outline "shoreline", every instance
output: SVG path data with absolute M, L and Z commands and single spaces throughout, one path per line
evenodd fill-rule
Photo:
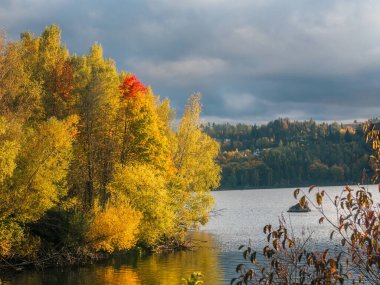
M 215 190 L 210 191 L 212 192 L 223 191 L 236 191 L 251 190 L 255 190 L 276 189 L 290 189 L 295 188 L 293 189 L 302 188 L 307 188 L 311 186 L 313 184 L 308 184 L 310 185 L 286 186 L 280 186 L 278 187 L 274 186 L 252 187 L 248 186 L 244 187 L 239 187 L 233 188 L 235 187 L 223 188 L 219 188 Z M 315 186 L 320 187 L 339 187 L 339 186 L 343 187 L 347 186 L 347 185 L 352 187 L 360 185 L 363 186 L 374 186 L 377 184 L 366 184 L 364 185 L 352 183 L 348 183 L 346 184 L 320 184 Z
M 191 251 L 194 247 L 190 236 L 182 242 L 171 240 L 164 244 L 161 244 L 151 248 L 138 245 L 128 250 L 115 251 L 111 253 L 105 252 L 92 252 L 85 248 L 77 247 L 70 250 L 69 249 L 52 252 L 48 254 L 42 255 L 33 260 L 4 259 L 0 260 L 0 285 L 4 278 L 5 277 L 11 277 L 22 272 L 33 271 L 42 271 L 46 269 L 61 268 L 67 268 L 79 266 L 86 266 L 109 260 L 115 257 L 135 257 L 150 256 L 156 254 L 162 254 L 185 251 Z

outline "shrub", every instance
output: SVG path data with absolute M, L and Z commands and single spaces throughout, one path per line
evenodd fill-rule
M 115 250 L 126 250 L 131 248 L 135 245 L 137 238 L 137 229 L 142 215 L 133 209 L 126 203 L 121 203 L 115 206 L 109 206 L 102 210 L 97 209 L 94 213 L 94 217 L 86 237 L 89 246 L 97 251 L 113 252 Z
M 184 278 L 182 278 L 183 283 L 181 284 L 186 285 L 199 285 L 203 284 L 203 281 L 201 280 L 203 276 L 201 272 L 193 272 L 190 277 L 186 279 Z

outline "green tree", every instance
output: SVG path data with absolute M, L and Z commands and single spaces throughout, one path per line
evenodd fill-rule
M 323 180 L 327 178 L 328 170 L 328 166 L 324 164 L 317 160 L 316 161 L 312 161 L 314 162 L 309 166 L 309 172 L 312 180 L 318 182 L 325 181 Z

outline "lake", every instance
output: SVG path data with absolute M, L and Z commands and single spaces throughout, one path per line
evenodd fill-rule
M 250 243 L 259 250 L 264 243 L 265 237 L 262 231 L 263 227 L 267 224 L 277 225 L 279 216 L 283 215 L 298 235 L 313 233 L 313 244 L 317 247 L 322 247 L 329 242 L 329 228 L 327 224 L 318 224 L 319 215 L 316 210 L 306 213 L 286 213 L 287 209 L 297 202 L 292 195 L 294 188 L 285 189 L 271 189 L 220 191 L 213 193 L 216 204 L 209 223 L 191 236 L 197 248 L 193 251 L 161 254 L 142 257 L 136 256 L 130 256 L 116 257 L 109 260 L 86 266 L 66 268 L 50 269 L 42 271 L 28 271 L 18 274 L 11 280 L 4 283 L 15 285 L 92 285 L 115 284 L 138 285 L 180 285 L 182 277 L 188 277 L 193 271 L 201 271 L 204 276 L 204 285 L 220 285 L 229 284 L 231 278 L 235 276 L 234 271 L 237 264 L 243 261 L 241 253 L 238 249 L 239 245 Z M 341 191 L 344 187 L 320 187 L 333 197 Z M 380 202 L 380 195 L 376 186 L 367 186 L 376 202 Z M 324 208 L 329 215 L 333 215 L 333 206 Z M 358 186 L 353 186 L 355 190 Z

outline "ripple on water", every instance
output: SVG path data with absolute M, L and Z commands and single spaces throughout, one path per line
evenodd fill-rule
M 294 188 L 288 189 L 275 189 L 213 192 L 216 201 L 215 210 L 216 214 L 206 226 L 202 227 L 200 232 L 194 233 L 193 237 L 197 245 L 197 250 L 191 251 L 141 257 L 137 256 L 124 256 L 115 258 L 89 266 L 60 269 L 50 269 L 43 272 L 30 271 L 19 274 L 5 284 L 22 285 L 102 285 L 106 284 L 147 285 L 176 285 L 181 284 L 181 278 L 189 276 L 193 271 L 201 271 L 204 275 L 205 285 L 220 285 L 229 284 L 230 279 L 235 276 L 235 266 L 243 261 L 241 252 L 237 251 L 239 246 L 251 242 L 254 248 L 260 249 L 264 243 L 265 237 L 261 229 L 267 224 L 278 225 L 278 217 L 283 214 L 287 219 L 296 234 L 313 232 L 313 243 L 322 248 L 330 244 L 329 239 L 329 228 L 327 224 L 318 225 L 319 214 L 316 210 L 306 213 L 286 213 L 287 209 L 296 203 L 292 195 Z M 332 196 L 338 194 L 344 187 L 322 187 Z M 375 186 L 369 187 L 375 201 L 380 202 L 380 196 Z M 329 215 L 334 215 L 333 206 L 324 208 Z

